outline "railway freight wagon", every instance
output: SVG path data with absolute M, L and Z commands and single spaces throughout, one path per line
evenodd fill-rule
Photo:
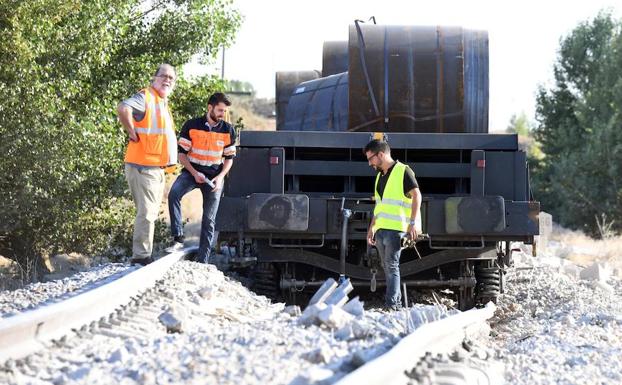
M 349 41 L 324 43 L 322 71 L 280 72 L 276 76 L 277 132 L 242 131 L 235 164 L 226 183 L 216 222 L 220 242 L 226 241 L 233 253 L 231 262 L 253 270 L 255 290 L 268 294 L 281 294 L 294 303 L 299 292 L 314 291 L 328 276 L 349 278 L 355 287 L 373 291 L 384 285 L 384 274 L 376 250 L 366 244 L 366 233 L 373 211 L 374 174 L 361 149 L 373 138 L 384 138 L 391 146 L 393 158 L 410 165 L 415 172 L 423 197 L 421 216 L 422 238 L 402 252 L 401 265 L 402 282 L 411 288 L 450 289 L 462 310 L 495 298 L 503 289 L 503 272 L 511 263 L 511 241 L 532 244 L 538 232 L 539 203 L 532 200 L 525 152 L 519 150 L 516 134 L 488 134 L 488 33 L 452 27 L 382 26 L 357 22 L 349 28 Z

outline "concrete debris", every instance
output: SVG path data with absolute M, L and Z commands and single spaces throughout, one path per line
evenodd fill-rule
M 317 364 L 324 364 L 329 363 L 333 356 L 333 351 L 327 346 L 323 346 L 306 353 L 302 354 L 302 358 L 312 363 Z
M 329 384 L 328 380 L 332 378 L 335 373 L 331 370 L 326 368 L 320 367 L 312 367 L 307 369 L 302 373 L 295 378 L 289 385 L 307 385 L 312 384 L 316 385 Z
M 360 301 L 359 297 L 358 296 L 356 297 L 345 304 L 342 309 L 347 312 L 355 316 L 356 317 L 362 317 L 364 314 L 364 302 Z
M 387 345 L 380 345 L 370 348 L 357 351 L 351 356 L 350 365 L 355 368 L 360 367 L 364 365 L 368 362 L 380 356 L 388 351 L 393 346 Z
M 328 305 L 334 305 L 340 307 L 344 305 L 348 300 L 348 294 L 354 289 L 349 279 L 344 280 L 324 302 Z
M 611 268 L 607 265 L 599 262 L 596 262 L 582 270 L 580 274 L 580 278 L 584 280 L 594 281 L 605 282 L 611 277 Z
M 346 312 L 339 307 L 332 305 L 328 305 L 325 309 L 320 311 L 317 315 L 317 319 L 324 325 L 332 329 L 337 329 L 342 328 L 346 324 L 354 319 L 354 316 Z
M 213 287 L 202 287 L 198 292 L 199 296 L 206 300 L 208 300 L 212 299 L 213 296 L 215 291 Z
M 328 278 L 316 292 L 309 302 L 308 306 L 310 306 L 319 303 L 324 303 L 325 301 L 332 293 L 337 287 L 337 282 L 332 278 Z
M 593 287 L 596 289 L 600 290 L 607 294 L 614 294 L 614 288 L 610 285 L 605 282 L 599 281 L 594 281 L 593 283 Z
M 369 324 L 358 320 L 353 321 L 348 323 L 343 327 L 336 332 L 335 333 L 335 338 L 348 341 L 358 339 L 362 339 L 367 338 L 376 334 L 376 332 L 373 327 Z
M 120 347 L 111 353 L 107 360 L 110 363 L 121 362 L 126 362 L 128 357 L 131 355 L 129 353 L 125 347 Z
M 443 307 L 436 305 L 416 305 L 410 310 L 409 315 L 413 325 L 415 329 L 423 324 L 433 322 L 445 317 L 447 314 L 447 309 Z
M 327 305 L 323 303 L 318 303 L 306 307 L 298 319 L 298 324 L 306 326 L 309 326 L 313 324 L 316 324 L 318 315 L 322 310 L 326 309 Z
M 286 306 L 283 310 L 283 312 L 293 317 L 297 317 L 301 315 L 301 310 L 299 306 L 297 305 L 289 305 L 291 306 Z
M 180 311 L 179 311 L 174 308 L 170 308 L 170 309 L 161 314 L 158 318 L 161 324 L 165 326 L 168 333 L 181 333 L 183 324 L 183 317 Z
M 582 269 L 574 264 L 564 264 L 564 265 L 560 267 L 559 272 L 560 270 L 560 273 L 564 274 L 569 277 L 576 280 L 580 278 L 581 270 Z

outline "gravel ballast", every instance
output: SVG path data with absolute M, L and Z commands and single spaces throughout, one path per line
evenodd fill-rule
M 0 318 L 5 318 L 50 302 L 61 300 L 110 281 L 117 278 L 122 275 L 134 270 L 135 266 L 132 267 L 127 264 L 117 263 L 109 263 L 95 266 L 86 271 L 77 273 L 62 279 L 46 282 L 39 282 L 30 284 L 20 289 L 9 291 L 0 291 Z
M 506 293 L 499 298 L 496 317 L 491 322 L 493 331 L 487 345 L 495 350 L 497 359 L 505 364 L 506 380 L 508 384 L 622 384 L 622 293 L 622 284 L 619 278 L 607 275 L 608 266 L 596 263 L 601 269 L 600 277 L 581 273 L 593 270 L 596 264 L 583 268 L 553 256 L 535 258 L 524 252 L 516 254 L 516 268 L 511 270 L 507 276 Z
M 315 325 L 304 326 L 299 323 L 299 311 L 270 301 L 249 291 L 238 282 L 224 275 L 213 266 L 189 262 L 177 263 L 157 289 L 155 299 L 130 324 L 85 338 L 70 338 L 65 344 L 7 364 L 0 371 L 0 383 L 23 384 L 157 384 L 161 383 L 288 384 L 333 383 L 352 370 L 388 350 L 413 328 L 414 313 L 367 310 L 344 331 Z M 525 249 L 515 254 L 515 266 L 506 276 L 505 293 L 499 297 L 495 317 L 490 320 L 491 334 L 473 342 L 503 367 L 506 384 L 622 384 L 622 281 L 610 272 L 606 264 L 577 266 L 552 254 L 534 259 Z M 0 305 L 6 315 L 78 291 L 81 281 L 88 287 L 127 272 L 128 265 L 106 265 L 64 280 L 33 285 L 19 291 L 0 293 Z

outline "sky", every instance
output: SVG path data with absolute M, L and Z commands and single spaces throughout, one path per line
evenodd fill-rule
M 551 85 L 553 66 L 557 57 L 560 39 L 568 34 L 580 23 L 593 19 L 601 9 L 609 9 L 617 19 L 622 16 L 622 1 L 606 0 L 579 1 L 575 0 L 529 0 L 517 1 L 453 0 L 411 1 L 399 0 L 317 0 L 311 1 L 289 0 L 235 0 L 233 4 L 243 16 L 244 20 L 233 45 L 225 50 L 225 79 L 247 81 L 253 85 L 259 97 L 275 97 L 275 71 L 321 70 L 323 41 L 348 39 L 348 27 L 356 19 L 366 20 L 374 15 L 378 24 L 397 25 L 424 25 L 457 26 L 488 31 L 489 38 L 490 86 L 490 131 L 506 130 L 512 115 L 524 112 L 531 121 L 535 120 L 535 96 L 539 85 Z M 192 67 L 190 71 L 221 74 L 221 57 L 212 66 L 202 68 Z

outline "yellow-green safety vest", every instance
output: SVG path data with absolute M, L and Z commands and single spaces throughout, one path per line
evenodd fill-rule
M 373 230 L 374 232 L 379 229 L 396 230 L 394 231 L 406 232 L 410 222 L 412 207 L 412 198 L 408 197 L 404 195 L 403 186 L 404 174 L 408 166 L 403 164 L 398 161 L 393 168 L 385 187 L 382 198 L 378 195 L 378 184 L 380 177 L 380 171 L 377 175 L 374 190 L 376 204 L 374 211 L 375 220 Z M 421 221 L 419 213 L 415 219 L 416 221 L 415 227 L 417 232 L 421 232 Z

